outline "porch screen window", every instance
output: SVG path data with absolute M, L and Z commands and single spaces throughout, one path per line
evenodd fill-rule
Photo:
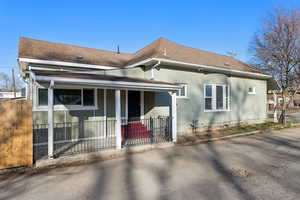
M 83 105 L 86 106 L 94 106 L 95 104 L 94 89 L 83 89 Z
M 54 97 L 54 105 L 61 106 L 59 105 L 74 106 L 95 106 L 95 89 L 54 89 L 53 93 Z M 38 106 L 47 106 L 48 104 L 48 89 L 43 88 L 39 88 L 38 91 Z
M 47 89 L 39 88 L 38 91 L 38 105 L 41 106 L 47 106 L 48 104 L 48 91 Z
M 204 110 L 207 111 L 225 111 L 229 110 L 229 87 L 230 86 L 226 85 L 206 84 L 204 87 Z
M 81 90 L 79 89 L 54 89 L 54 105 L 81 105 Z

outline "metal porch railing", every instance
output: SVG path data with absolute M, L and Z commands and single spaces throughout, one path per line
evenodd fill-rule
M 54 157 L 58 157 L 73 154 L 77 154 L 101 151 L 105 149 L 112 149 L 116 148 L 116 141 L 115 130 L 116 120 L 101 120 L 99 121 L 84 121 L 76 122 L 54 123 L 53 148 Z M 156 118 L 143 119 L 138 121 L 130 122 L 126 119 L 122 120 L 121 132 L 122 136 L 122 146 L 124 147 L 134 145 L 150 144 L 171 141 L 171 117 L 158 117 Z M 34 160 L 38 160 L 43 158 L 47 158 L 48 154 L 48 124 L 43 124 L 33 123 L 33 142 Z

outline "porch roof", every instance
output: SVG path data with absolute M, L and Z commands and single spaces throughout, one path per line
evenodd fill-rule
M 53 81 L 57 85 L 78 85 L 98 87 L 111 88 L 120 88 L 138 90 L 138 89 L 145 90 L 154 90 L 173 91 L 177 91 L 181 89 L 180 85 L 173 83 L 158 81 L 151 80 L 139 78 L 133 78 L 122 76 L 116 76 L 96 74 L 78 73 L 69 72 L 61 71 L 33 71 L 33 79 L 38 82 L 48 82 Z

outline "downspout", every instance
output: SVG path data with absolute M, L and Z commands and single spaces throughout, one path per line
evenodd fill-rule
M 151 76 L 150 80 L 154 80 L 154 69 L 156 69 L 161 63 L 161 62 L 159 59 L 158 61 L 153 67 L 152 65 L 151 72 Z

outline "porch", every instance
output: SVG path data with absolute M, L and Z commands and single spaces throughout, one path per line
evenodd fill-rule
M 110 149 L 117 149 L 115 130 L 116 120 L 103 120 L 101 121 L 88 121 L 76 122 L 54 123 L 53 146 L 53 158 L 69 155 L 94 152 Z M 171 119 L 168 117 L 159 117 L 157 118 L 151 118 L 138 121 L 130 122 L 121 126 L 121 148 L 138 145 L 152 144 L 168 142 L 172 141 Z M 48 124 L 34 124 L 33 130 L 34 150 L 34 160 L 44 159 L 48 157 Z
M 176 93 L 180 88 L 178 85 L 146 80 L 126 78 L 126 82 L 119 80 L 115 82 L 116 77 L 109 77 L 115 81 L 103 81 L 110 76 L 104 76 L 94 75 L 93 78 L 98 78 L 98 80 L 88 78 L 84 75 L 80 75 L 76 74 L 76 80 L 72 77 L 65 75 L 63 78 L 41 72 L 36 72 L 33 77 L 35 80 L 35 88 L 31 88 L 36 92 L 34 96 L 41 96 L 38 90 L 42 87 L 46 91 L 48 103 L 40 112 L 36 107 L 34 112 L 36 116 L 33 124 L 34 158 L 36 160 L 47 158 L 54 158 L 67 155 L 94 152 L 110 149 L 119 149 L 130 146 L 137 145 L 151 144 L 176 141 Z M 68 96 L 68 91 L 64 88 L 82 88 L 80 99 L 83 102 L 87 95 L 86 88 L 92 88 L 97 92 L 94 92 L 94 107 L 89 106 L 89 110 L 72 110 L 65 106 L 66 109 L 59 110 L 61 105 L 55 105 L 61 94 L 67 99 L 74 99 L 74 96 Z M 161 104 L 161 98 L 168 98 L 167 103 Z M 45 118 L 46 114 L 47 121 L 39 120 Z M 33 98 L 34 101 L 39 102 L 39 100 Z

